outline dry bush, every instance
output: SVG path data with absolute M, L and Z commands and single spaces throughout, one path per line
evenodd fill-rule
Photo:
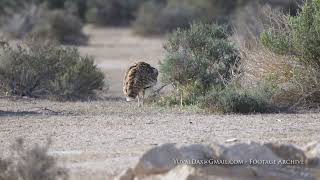
M 52 11 L 48 9 L 45 5 L 40 5 L 32 4 L 27 6 L 23 9 L 17 13 L 17 12 L 12 13 L 6 16 L 6 22 L 2 25 L 2 29 L 6 36 L 13 38 L 23 39 L 30 35 L 48 38 L 55 40 L 63 44 L 72 44 L 81 45 L 86 43 L 88 39 L 86 35 L 82 31 L 83 25 L 80 19 L 69 12 L 64 10 L 56 10 Z
M 12 146 L 11 155 L 8 159 L 4 160 L 0 160 L 0 180 L 19 180 L 17 179 L 26 180 L 66 180 L 69 178 L 67 169 L 59 167 L 54 157 L 48 156 L 48 150 L 52 141 L 48 140 L 47 144 L 44 146 L 35 145 L 34 147 L 29 149 L 25 147 L 23 139 L 18 139 Z
M 248 48 L 244 46 L 241 47 L 240 54 L 242 63 L 241 64 L 241 71 L 242 73 L 239 79 L 242 86 L 247 89 L 256 88 L 262 81 L 270 86 L 269 88 L 274 89 L 275 94 L 272 94 L 270 103 L 277 106 L 281 106 L 286 107 L 293 103 L 294 99 L 296 99 L 297 95 L 283 93 L 286 91 L 293 85 L 289 82 L 294 78 L 294 69 L 298 66 L 290 57 L 276 54 L 265 48 L 259 44 L 254 48 Z
M 279 55 L 288 56 L 294 65 L 292 69 L 292 77 L 288 83 L 290 84 L 284 92 L 281 97 L 288 95 L 290 95 L 289 99 L 293 102 L 292 107 L 307 105 L 308 106 L 318 105 L 320 101 L 320 88 L 319 84 L 320 72 L 319 74 L 320 64 L 319 41 L 320 40 L 319 31 L 319 18 L 320 12 L 319 8 L 320 4 L 320 0 L 312 0 L 306 2 L 301 11 L 295 17 L 281 16 L 271 17 L 277 24 L 271 26 L 262 34 L 261 39 L 262 44 L 271 51 Z
M 126 25 L 130 24 L 131 21 L 135 19 L 135 13 L 140 6 L 145 0 L 89 0 L 91 1 L 87 1 L 87 5 L 86 20 L 91 23 L 94 23 L 100 25 L 115 25 L 117 26 Z
M 43 14 L 41 18 L 42 18 L 42 21 L 35 25 L 30 33 L 33 36 L 44 38 L 47 38 L 56 40 L 61 43 L 67 45 L 84 45 L 88 41 L 88 37 L 82 32 L 83 25 L 80 19 L 77 17 L 66 11 L 62 10 L 57 10 L 47 13 Z
M 240 28 L 250 28 L 251 32 L 254 29 L 256 34 L 262 32 L 261 26 L 257 26 L 252 21 L 256 21 L 256 19 L 260 13 L 261 6 L 268 4 L 274 8 L 283 9 L 289 13 L 294 13 L 297 9 L 297 2 L 287 1 L 283 1 L 247 0 L 246 1 L 240 0 L 196 0 L 198 1 L 190 0 L 172 0 L 154 1 L 146 1 L 140 8 L 136 16 L 136 20 L 134 23 L 134 28 L 137 33 L 144 35 L 162 34 L 171 32 L 177 28 L 185 28 L 189 27 L 189 24 L 195 21 L 200 21 L 204 23 L 235 24 Z M 242 24 L 253 24 L 249 27 L 245 26 Z
M 7 15 L 6 15 L 4 24 L 2 26 L 2 30 L 5 34 L 5 35 L 10 37 L 13 38 L 22 38 L 32 31 L 33 27 L 40 22 L 41 22 L 41 17 L 43 13 L 43 9 L 33 4 L 29 5 L 31 6 L 26 6 L 26 7 L 17 12 L 13 12 Z
M 266 82 L 275 90 L 275 94 L 272 95 L 270 104 L 280 107 L 295 108 L 301 106 L 305 107 L 315 105 L 309 102 L 320 103 L 316 100 L 320 98 L 320 95 L 318 90 L 320 86 L 318 71 L 311 67 L 306 67 L 298 63 L 289 56 L 282 55 L 278 55 L 261 46 L 253 49 L 241 48 L 241 61 L 242 59 L 241 69 L 242 73 L 240 79 L 242 86 L 248 89 L 254 88 L 262 82 Z
M 237 29 L 233 39 L 237 43 L 240 48 L 242 64 L 242 76 L 240 80 L 244 87 L 250 88 L 254 87 L 261 82 L 267 82 L 272 86 L 278 90 L 272 97 L 272 103 L 281 106 L 292 108 L 317 105 L 320 101 L 320 86 L 319 81 L 320 75 L 314 63 L 305 63 L 298 54 L 303 48 L 298 44 L 304 42 L 294 40 L 292 33 L 294 31 L 292 24 L 293 17 L 286 15 L 280 11 L 268 8 L 262 8 L 263 10 L 259 18 L 254 18 L 253 24 L 258 24 L 260 28 L 265 32 L 262 35 L 262 40 L 259 39 L 255 31 L 250 28 L 250 24 L 244 24 L 243 27 L 249 27 L 246 29 Z M 311 37 L 305 32 L 304 36 L 306 41 L 313 37 Z M 295 46 L 299 46 L 301 50 L 297 51 L 293 50 Z M 316 57 L 315 54 L 308 53 L 308 56 Z M 247 36 L 243 36 L 244 32 Z M 312 59 L 317 61 L 317 58 Z M 305 29 L 304 27 L 299 30 Z
M 163 34 L 172 32 L 178 28 L 189 28 L 191 23 L 196 22 L 211 23 L 213 22 L 221 24 L 227 22 L 228 17 L 230 14 L 230 9 L 234 8 L 235 1 L 231 0 L 227 0 L 227 2 L 220 0 L 216 1 L 202 0 L 198 1 L 186 0 L 179 1 L 175 0 L 169 0 L 165 1 L 146 1 L 140 8 L 137 14 L 137 17 L 133 24 L 135 31 L 139 34 L 146 35 Z
M 241 78 L 243 83 L 247 86 L 253 86 L 257 83 L 264 79 L 269 78 L 277 77 L 275 84 L 276 83 L 283 83 L 287 82 L 293 77 L 292 70 L 294 66 L 294 62 L 289 58 L 291 57 L 278 55 L 265 48 L 259 44 L 254 48 L 248 48 L 244 46 L 240 46 L 240 50 L 242 65 L 241 63 L 242 76 Z
M 94 63 L 93 58 L 87 56 L 82 57 L 76 48 L 64 47 L 58 46 L 49 42 L 33 39 L 14 47 L 8 46 L 0 50 L 0 77 L 2 85 L 1 90 L 12 95 L 23 96 L 27 96 L 37 98 L 52 98 L 62 100 L 69 100 L 86 99 L 95 96 L 95 91 L 103 88 L 104 84 L 104 74 L 97 67 Z

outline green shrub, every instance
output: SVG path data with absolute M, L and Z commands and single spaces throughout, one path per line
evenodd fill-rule
M 245 113 L 243 114 L 252 113 L 263 113 L 271 111 L 271 98 L 275 92 L 275 89 L 267 86 L 258 86 L 254 88 L 250 89 L 246 89 L 242 87 L 238 87 L 233 85 L 230 85 L 223 89 L 219 88 L 215 88 L 209 93 L 200 100 L 201 107 L 206 109 L 212 112 L 233 113 Z
M 33 28 L 37 23 L 41 22 L 42 10 L 43 9 L 34 5 L 30 5 L 18 11 L 16 11 L 20 13 L 13 12 L 15 13 L 4 17 L 2 28 L 3 33 L 11 38 L 22 38 L 26 36 L 27 36 L 27 34 L 31 32 Z
M 253 87 L 246 88 L 239 85 L 231 84 L 224 88 L 218 87 L 214 87 L 209 90 L 205 95 L 198 95 L 191 98 L 182 97 L 181 100 L 181 94 L 175 91 L 171 94 L 167 96 L 158 97 L 155 102 L 158 106 L 188 106 L 190 105 L 204 110 L 208 112 L 219 113 L 239 113 L 243 114 L 256 113 L 265 113 L 274 112 L 278 108 L 283 108 L 273 102 L 274 95 L 278 95 L 280 89 L 276 86 L 274 86 L 270 83 L 261 83 Z
M 282 23 L 280 27 L 272 27 L 268 30 L 262 34 L 261 40 L 264 45 L 272 50 L 277 53 L 293 56 L 299 60 L 307 65 L 312 65 L 320 67 L 320 43 L 320 34 L 319 36 L 320 28 L 320 23 L 319 19 L 320 15 L 320 0 L 313 0 L 311 1 L 307 1 L 298 15 L 294 17 L 288 17 L 286 22 Z
M 49 12 L 46 17 L 45 21 L 43 20 L 34 26 L 32 31 L 31 32 L 32 35 L 37 37 L 54 39 L 63 44 L 67 44 L 80 45 L 86 44 L 86 43 L 88 39 L 86 35 L 82 32 L 83 25 L 80 19 L 79 19 L 75 16 L 65 11 L 61 10 L 57 10 L 55 11 Z
M 51 180 L 67 180 L 69 176 L 68 175 L 68 171 L 64 168 L 58 166 L 55 158 L 48 155 L 48 150 L 50 145 L 50 141 L 44 146 L 40 146 L 36 145 L 32 148 L 28 149 L 26 148 L 22 139 L 18 139 L 15 144 L 12 145 L 11 155 L 8 159 L 4 160 L 0 160 L 0 180 L 14 180 L 18 179 L 29 180 L 44 180 L 42 179 Z
M 160 65 L 160 70 L 162 74 L 162 81 L 166 83 L 171 83 L 175 87 L 175 91 L 171 96 L 163 98 L 158 101 L 158 104 L 163 105 L 174 105 L 178 104 L 183 105 L 197 105 L 202 103 L 203 99 L 212 88 L 219 88 L 224 89 L 231 81 L 233 77 L 239 73 L 237 70 L 240 62 L 239 54 L 237 50 L 228 39 L 228 34 L 224 28 L 218 25 L 198 24 L 192 24 L 190 29 L 184 30 L 179 29 L 170 35 L 168 42 L 164 45 L 167 52 L 166 57 Z
M 63 44 L 85 44 L 87 41 L 87 36 L 83 34 L 82 30 L 83 28 L 83 24 L 79 18 L 64 10 L 60 10 L 50 11 L 43 6 L 31 5 L 24 9 L 18 14 L 13 15 L 8 17 L 6 25 L 4 25 L 3 29 L 6 35 L 10 37 L 17 38 L 25 38 L 30 35 L 44 38 L 48 38 L 56 40 Z
M 164 4 L 162 3 L 156 3 L 149 1 L 145 3 L 139 8 L 139 10 L 137 14 L 137 19 L 134 21 L 133 26 L 133 27 L 136 33 L 143 35 L 153 34 L 157 34 L 161 31 L 157 29 L 157 24 L 155 20 L 157 18 L 158 14 L 154 13 L 156 11 L 160 11 L 160 9 L 164 8 Z
M 0 0 L 0 15 L 2 15 L 13 12 L 14 10 L 18 10 L 25 7 L 26 4 L 28 4 L 32 3 L 32 0 Z
M 220 87 L 226 86 L 232 79 L 233 75 L 237 74 L 236 70 L 239 64 L 239 54 L 237 50 L 228 39 L 228 35 L 224 28 L 216 25 L 200 24 L 192 24 L 190 29 L 184 30 L 178 29 L 177 31 L 170 35 L 169 39 L 165 46 L 166 52 L 166 57 L 160 65 L 160 70 L 162 74 L 162 80 L 167 83 L 171 83 L 175 86 L 177 90 L 182 92 L 187 97 L 196 97 L 201 95 L 205 95 L 208 90 L 213 86 Z
M 148 1 L 140 8 L 137 14 L 137 18 L 133 24 L 136 33 L 144 35 L 155 34 L 160 34 L 172 32 L 178 28 L 188 28 L 191 22 L 199 20 L 201 16 L 200 12 L 200 8 L 195 7 L 189 4 L 185 3 L 178 4 L 174 3 L 165 4 L 160 2 L 152 1 Z
M 93 0 L 89 2 L 87 2 L 88 6 L 88 9 L 86 17 L 88 22 L 93 23 L 100 25 L 128 25 L 131 21 L 135 19 L 135 13 L 138 8 L 145 0 Z
M 220 0 L 215 1 L 207 0 L 201 0 L 197 1 L 189 0 L 166 0 L 158 1 L 152 0 L 150 1 L 146 1 L 139 9 L 137 13 L 135 21 L 133 23 L 133 27 L 136 33 L 143 35 L 157 35 L 161 34 L 170 33 L 179 28 L 184 29 L 189 28 L 192 22 L 197 22 L 210 23 L 214 21 L 217 22 L 222 19 L 226 19 L 230 14 L 227 15 L 224 7 L 229 7 L 229 5 L 233 6 L 233 0 L 229 0 L 228 5 L 222 3 L 226 3 Z
M 84 22 L 85 22 L 86 18 L 86 14 L 88 10 L 88 3 L 91 1 L 85 0 L 66 0 L 64 4 L 64 9 L 65 9 L 69 12 L 70 12 L 78 17 Z
M 320 102 L 320 86 L 319 81 L 320 76 L 319 72 L 320 68 L 320 23 L 319 19 L 320 15 L 320 0 L 311 0 L 306 2 L 301 11 L 297 16 L 292 17 L 286 16 L 283 21 L 276 26 L 274 25 L 262 34 L 261 39 L 263 45 L 278 54 L 289 56 L 293 65 L 292 72 L 292 78 L 286 83 L 290 85 L 282 92 L 281 97 L 287 97 L 286 100 L 290 106 L 294 107 L 307 104 Z
M 53 94 L 57 94 L 64 99 L 80 99 L 94 95 L 94 90 L 101 90 L 104 84 L 103 83 L 104 77 L 102 73 L 98 71 L 96 66 L 91 58 L 86 57 L 81 59 L 72 67 L 67 69 L 67 70 L 63 75 L 59 76 L 56 80 L 52 82 L 52 90 Z
M 3 85 L 3 91 L 8 92 L 14 95 L 35 97 L 44 98 L 53 98 L 70 100 L 91 97 L 95 94 L 95 90 L 98 90 L 102 88 L 104 84 L 104 74 L 94 65 L 92 57 L 81 57 L 76 48 L 65 48 L 53 45 L 46 42 L 31 41 L 24 45 L 20 45 L 16 48 L 6 47 L 0 52 L 0 78 Z
M 278 91 L 278 86 L 268 81 L 262 85 L 261 83 L 247 89 L 246 86 L 241 86 L 238 78 L 240 74 L 240 54 L 237 49 L 229 40 L 228 32 L 223 27 L 216 25 L 196 24 L 192 24 L 190 29 L 184 30 L 180 29 L 170 35 L 168 42 L 164 45 L 167 52 L 165 60 L 160 64 L 160 68 L 163 82 L 173 84 L 175 89 L 171 95 L 161 98 L 156 102 L 160 105 L 172 106 L 173 105 L 194 105 L 211 112 L 234 113 L 262 113 L 274 111 L 274 106 L 272 99 Z
M 157 1 L 148 1 L 139 9 L 134 26 L 136 32 L 143 35 L 163 34 L 164 33 L 171 32 L 177 28 L 184 28 L 189 27 L 189 24 L 194 21 L 200 21 L 206 23 L 211 23 L 213 22 L 221 24 L 231 24 L 230 20 L 235 19 L 239 20 L 239 12 L 246 13 L 247 10 L 242 8 L 245 7 L 249 4 L 254 4 L 251 6 L 256 7 L 260 4 L 271 4 L 277 7 L 293 7 L 292 3 L 286 2 L 280 3 L 276 2 L 249 0 L 245 1 L 241 0 L 196 0 L 198 1 L 190 0 L 168 0 L 159 2 Z M 246 22 L 240 21 L 242 22 L 236 22 L 236 25 Z

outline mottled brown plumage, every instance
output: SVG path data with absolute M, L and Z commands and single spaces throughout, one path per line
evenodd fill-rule
M 139 62 L 134 65 L 130 67 L 127 71 L 125 75 L 124 82 L 123 91 L 128 101 L 134 100 L 137 96 L 138 98 L 138 104 L 140 107 L 140 98 L 144 99 L 144 96 L 145 90 L 151 88 L 156 85 L 157 81 L 158 74 L 158 70 L 154 68 L 149 64 L 144 62 Z

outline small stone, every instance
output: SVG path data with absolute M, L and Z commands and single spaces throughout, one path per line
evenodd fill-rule
M 229 139 L 224 142 L 228 143 L 237 142 L 239 140 L 236 138 L 231 138 L 233 139 Z
M 135 177 L 134 174 L 133 170 L 130 168 L 128 170 L 124 171 L 119 175 L 117 177 L 116 176 L 114 180 L 134 180 Z

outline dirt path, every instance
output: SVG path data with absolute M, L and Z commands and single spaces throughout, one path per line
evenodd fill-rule
M 53 141 L 50 153 L 58 158 L 62 164 L 69 168 L 71 173 L 71 179 L 109 179 L 113 175 L 126 168 L 135 164 L 140 156 L 147 150 L 159 144 L 168 143 L 180 143 L 184 144 L 197 143 L 209 144 L 215 142 L 222 143 L 231 138 L 236 138 L 242 143 L 247 141 L 292 143 L 302 145 L 320 139 L 320 113 L 289 114 L 251 115 L 207 115 L 190 112 L 182 112 L 177 109 L 163 109 L 159 107 L 151 107 L 137 108 L 135 103 L 126 103 L 119 99 L 105 101 L 64 103 L 25 99 L 16 100 L 5 98 L 1 98 L 0 103 L 0 149 L 0 155 L 7 155 L 10 144 L 18 137 L 24 137 L 29 144 L 46 142 L 47 137 L 51 137 Z M 99 64 L 112 79 L 110 97 L 121 97 L 122 72 L 130 63 L 140 58 L 146 59 L 150 58 L 149 62 L 155 65 L 162 55 L 162 39 L 143 39 L 132 36 L 130 30 L 124 29 L 92 29 L 88 27 L 87 32 L 93 33 L 91 46 L 81 48 L 81 52 L 95 55 Z

